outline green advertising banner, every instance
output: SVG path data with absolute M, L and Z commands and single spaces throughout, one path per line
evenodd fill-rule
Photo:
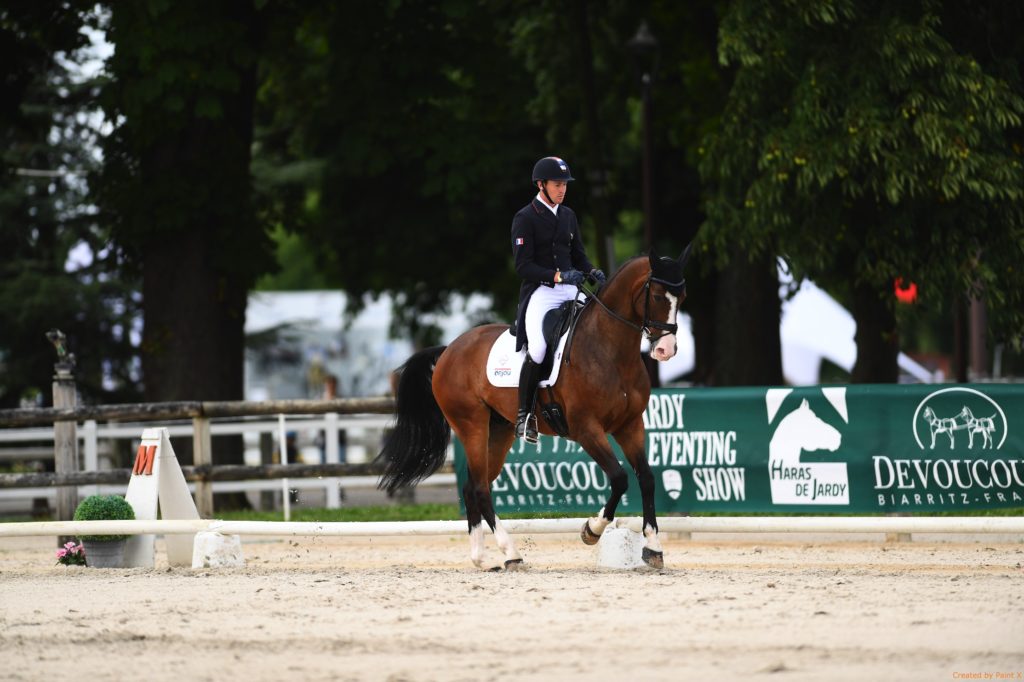
M 1024 386 L 989 384 L 984 385 L 863 385 L 789 388 L 671 389 L 653 391 L 644 419 L 647 430 L 647 456 L 656 478 L 658 512 L 932 512 L 1024 506 Z M 536 446 L 517 440 L 492 488 L 496 512 L 596 512 L 608 499 L 608 477 L 575 442 L 544 435 Z M 618 510 L 626 514 L 642 513 L 638 484 L 613 439 L 617 456 L 630 473 L 630 487 Z M 456 441 L 455 454 L 460 490 L 465 481 L 465 452 Z

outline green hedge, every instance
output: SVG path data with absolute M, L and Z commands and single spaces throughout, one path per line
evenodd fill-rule
M 80 502 L 74 514 L 74 520 L 78 521 L 101 520 L 135 520 L 134 508 L 123 497 L 116 495 L 103 496 L 99 495 L 91 495 Z M 128 535 L 92 535 L 79 537 L 81 540 L 98 541 L 111 541 L 125 539 Z

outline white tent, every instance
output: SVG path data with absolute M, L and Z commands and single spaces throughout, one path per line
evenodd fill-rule
M 411 340 L 403 338 L 391 338 L 389 331 L 392 319 L 392 300 L 390 296 L 366 297 L 363 308 L 357 312 L 350 310 L 346 295 L 339 291 L 299 291 L 295 292 L 258 292 L 250 295 L 247 309 L 245 331 L 250 340 L 264 334 L 273 338 L 248 349 L 246 361 L 246 394 L 250 399 L 281 398 L 318 398 L 323 374 L 330 373 L 338 376 L 340 396 L 350 397 L 386 394 L 390 389 L 390 373 L 407 359 L 413 349 Z M 437 324 L 441 330 L 442 343 L 447 343 L 473 325 L 473 317 L 491 308 L 489 297 L 474 295 L 469 297 L 455 296 L 451 302 L 452 314 L 429 316 L 421 322 Z
M 798 291 L 782 304 L 780 331 L 783 377 L 788 385 L 812 385 L 820 382 L 821 361 L 826 359 L 848 372 L 852 371 L 857 355 L 855 340 L 856 324 L 851 314 L 823 290 L 810 281 L 804 281 Z M 691 329 L 691 321 L 688 315 L 679 315 L 678 353 L 672 360 L 660 364 L 659 375 L 663 383 L 674 381 L 694 368 L 694 344 Z M 914 380 L 923 383 L 932 383 L 944 380 L 941 372 L 932 373 L 901 351 L 898 357 L 899 369 Z M 792 280 L 788 275 L 780 270 L 783 294 Z
M 291 365 L 269 372 L 250 360 L 247 364 L 247 390 L 255 397 L 313 397 L 302 373 L 318 363 L 340 377 L 343 395 L 375 395 L 387 392 L 389 371 L 402 363 L 413 350 L 409 340 L 389 338 L 392 300 L 387 296 L 367 300 L 359 314 L 348 313 L 345 294 L 337 291 L 308 291 L 304 292 L 261 292 L 250 295 L 245 332 L 251 335 L 286 326 L 297 339 L 303 356 Z M 784 381 L 790 385 L 812 385 L 820 382 L 821 360 L 825 359 L 850 372 L 856 359 L 855 323 L 848 311 L 815 284 L 806 280 L 794 296 L 783 302 L 780 330 Z M 442 343 L 448 343 L 473 325 L 475 316 L 490 309 L 491 299 L 482 295 L 453 299 L 453 313 L 428 319 L 442 328 Z M 660 379 L 667 385 L 694 369 L 694 343 L 689 315 L 679 314 L 678 355 L 659 366 Z M 901 371 L 923 384 L 942 380 L 941 373 L 933 374 L 901 352 L 898 360 Z M 780 271 L 784 290 L 791 280 Z

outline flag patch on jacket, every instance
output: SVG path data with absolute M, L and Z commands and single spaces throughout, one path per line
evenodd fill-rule
M 516 238 L 515 241 L 515 245 L 520 246 L 520 245 L 524 245 L 524 238 Z

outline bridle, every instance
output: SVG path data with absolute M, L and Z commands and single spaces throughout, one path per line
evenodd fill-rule
M 668 323 L 650 319 L 649 313 L 651 293 L 650 286 L 652 282 L 660 283 L 668 289 L 677 289 L 682 290 L 685 286 L 685 277 L 677 282 L 670 282 L 664 279 L 655 277 L 653 271 L 648 276 L 641 291 L 632 299 L 634 305 L 641 294 L 645 294 L 644 311 L 644 316 L 642 324 L 638 324 L 620 315 L 611 309 L 598 298 L 596 294 L 591 296 L 592 300 L 596 301 L 602 309 L 615 319 L 640 332 L 653 344 L 666 335 L 677 335 L 678 323 Z M 655 336 L 653 330 L 661 331 L 662 333 Z

